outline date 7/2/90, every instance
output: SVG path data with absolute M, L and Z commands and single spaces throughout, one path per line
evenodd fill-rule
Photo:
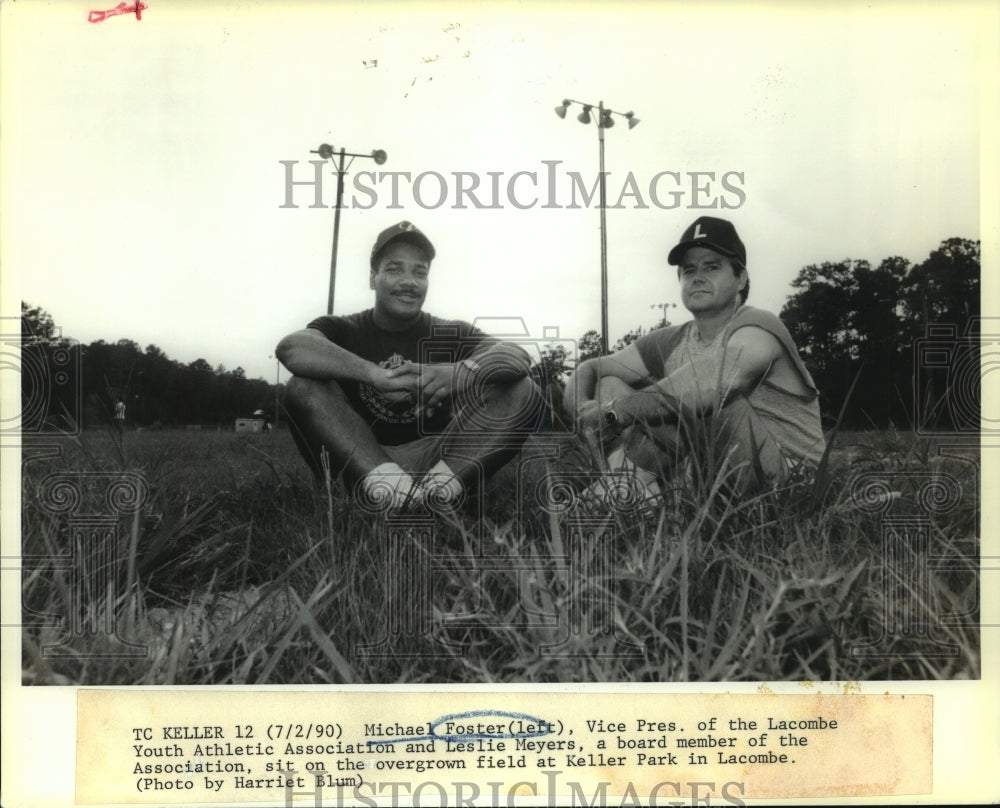
M 156 731 L 149 727 L 131 727 L 135 741 L 170 740 L 197 740 L 220 739 L 227 737 L 223 727 L 217 726 L 168 726 L 158 728 L 163 737 L 157 737 Z M 341 725 L 334 723 L 295 723 L 281 724 L 273 723 L 266 726 L 265 734 L 269 740 L 323 738 L 340 739 L 343 733 Z M 251 725 L 233 725 L 232 736 L 238 739 L 254 739 L 255 728 Z

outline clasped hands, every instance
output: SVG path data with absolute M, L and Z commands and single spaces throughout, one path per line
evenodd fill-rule
M 460 363 L 445 363 L 423 364 L 407 361 L 403 365 L 392 369 L 376 368 L 371 381 L 372 385 L 389 401 L 408 407 L 416 404 L 417 415 L 431 416 L 454 395 L 462 392 L 470 386 L 473 372 Z

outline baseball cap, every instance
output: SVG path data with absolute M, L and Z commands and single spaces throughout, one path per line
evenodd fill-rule
M 402 221 L 383 230 L 378 236 L 372 248 L 370 260 L 371 268 L 375 269 L 378 255 L 390 244 L 397 241 L 404 241 L 415 245 L 424 250 L 429 261 L 435 257 L 435 250 L 429 239 L 414 225 L 407 221 Z
M 680 265 L 685 253 L 688 248 L 699 246 L 708 248 L 726 256 L 736 258 L 745 266 L 747 262 L 746 249 L 739 237 L 733 224 L 727 220 L 713 217 L 704 216 L 699 218 L 686 229 L 680 241 L 670 252 L 667 259 L 670 265 Z

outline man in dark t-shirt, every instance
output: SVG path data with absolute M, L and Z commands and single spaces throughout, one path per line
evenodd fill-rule
M 329 341 L 385 370 L 394 370 L 423 361 L 460 361 L 471 358 L 476 350 L 493 343 L 481 330 L 465 322 L 444 320 L 421 311 L 410 325 L 397 332 L 378 327 L 374 308 L 354 314 L 345 316 L 321 316 L 310 322 L 307 328 L 319 330 Z M 380 444 L 396 446 L 414 441 L 423 435 L 441 432 L 450 419 L 450 402 L 445 402 L 419 420 L 415 401 L 405 396 L 401 401 L 381 391 L 368 381 L 341 380 L 341 385 L 352 407 L 367 420 L 374 436 Z
M 528 375 L 530 360 L 523 348 L 495 341 L 469 323 L 440 319 L 422 311 L 435 250 L 428 237 L 405 220 L 380 233 L 371 251 L 370 286 L 375 295 L 374 307 L 348 316 L 323 315 L 282 339 L 276 349 L 278 358 L 293 375 L 286 387 L 285 402 L 299 449 L 318 477 L 324 474 L 323 449 L 328 453 L 331 476 L 342 474 L 353 494 L 393 507 L 406 507 L 431 497 L 438 504 L 457 503 L 468 486 L 497 470 L 517 452 L 541 412 L 540 394 Z

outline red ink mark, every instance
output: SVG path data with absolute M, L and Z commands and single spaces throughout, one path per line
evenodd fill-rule
M 137 20 L 142 20 L 141 12 L 150 7 L 141 0 L 137 0 L 133 5 L 129 5 L 124 2 L 119 3 L 115 8 L 105 11 L 90 11 L 88 18 L 88 22 L 93 23 L 100 22 L 110 17 L 134 13 Z

